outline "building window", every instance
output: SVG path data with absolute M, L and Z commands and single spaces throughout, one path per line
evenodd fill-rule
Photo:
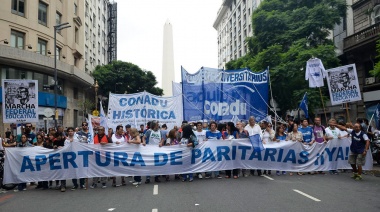
M 78 125 L 78 119 L 79 115 L 78 110 L 75 110 L 74 108 L 74 126 L 77 127 Z
M 78 43 L 79 39 L 78 35 L 79 37 L 79 31 L 77 27 L 75 27 L 75 43 L 79 44 Z
M 22 16 L 25 16 L 25 0 L 12 0 L 12 13 Z
M 78 98 L 79 94 L 78 96 L 79 91 L 78 88 L 74 87 L 73 90 L 73 97 L 74 99 L 78 99 Z
M 38 20 L 39 24 L 41 24 L 45 26 L 47 26 L 47 12 L 48 6 L 44 3 L 40 1 L 39 4 L 38 16 Z
M 25 38 L 25 34 L 17 31 L 11 30 L 11 47 L 22 49 L 24 49 L 25 44 L 24 43 Z
M 74 14 L 77 15 L 77 12 L 78 8 L 76 3 L 74 3 Z
M 78 63 L 78 59 L 74 56 L 74 65 L 76 68 L 78 64 L 76 63 Z
M 61 54 L 61 48 L 57 47 L 56 50 L 56 51 L 55 55 L 57 60 L 60 60 L 61 56 L 60 58 Z
M 375 6 L 371 15 L 371 17 L 372 21 L 371 19 L 372 24 L 375 24 L 380 22 L 380 5 L 376 5 L 378 6 Z
M 101 16 L 100 8 L 98 8 L 98 16 L 100 21 L 100 16 L 101 18 L 100 14 Z
M 46 55 L 46 51 L 47 43 L 45 40 L 39 39 L 38 40 L 37 49 L 37 53 L 44 55 Z

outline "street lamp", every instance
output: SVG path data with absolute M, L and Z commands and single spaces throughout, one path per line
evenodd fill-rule
M 57 106 L 57 57 L 54 57 L 54 103 L 55 109 L 54 124 L 56 130 L 57 128 L 58 113 Z M 54 26 L 54 50 L 56 53 L 56 36 L 57 30 L 60 30 L 71 27 L 68 22 L 66 23 L 64 23 L 57 25 Z
M 98 98 L 97 91 L 98 93 L 99 84 L 98 86 L 98 81 L 96 80 L 94 85 L 95 93 L 95 97 L 96 111 L 97 111 Z

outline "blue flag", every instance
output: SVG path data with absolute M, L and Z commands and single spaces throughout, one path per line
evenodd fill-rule
M 308 118 L 308 101 L 307 94 L 306 92 L 299 106 L 299 108 L 303 110 L 305 114 L 305 117 Z
M 262 140 L 259 134 L 257 134 L 255 135 L 249 136 L 250 141 L 252 145 L 253 150 L 256 152 L 260 152 L 265 149 L 263 145 Z

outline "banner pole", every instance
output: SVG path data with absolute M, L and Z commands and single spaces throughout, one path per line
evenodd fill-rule
M 322 104 L 325 117 L 326 125 L 328 123 L 327 118 L 326 110 L 324 104 L 322 93 L 321 89 L 319 86 L 320 95 Z
M 350 122 L 351 122 L 348 109 L 348 103 L 345 103 L 345 107 L 347 116 L 347 121 Z
M 269 66 L 267 67 L 268 75 L 269 83 L 271 95 L 271 98 L 272 106 L 274 110 L 275 119 L 274 121 L 275 123 L 274 130 L 278 129 L 277 128 L 277 113 L 276 108 L 274 104 L 274 100 L 272 90 L 271 83 L 271 79 L 269 70 Z

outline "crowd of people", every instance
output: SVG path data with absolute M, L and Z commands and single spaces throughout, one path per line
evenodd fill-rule
M 353 173 L 352 179 L 362 180 L 362 167 L 365 163 L 365 156 L 369 150 L 369 140 L 379 131 L 368 125 L 367 119 L 357 119 L 356 124 L 338 122 L 334 119 L 330 119 L 327 127 L 322 126 L 320 117 L 316 117 L 312 126 L 307 118 L 295 122 L 292 117 L 288 118 L 287 123 L 279 123 L 275 130 L 270 122 L 264 120 L 257 124 L 254 117 L 250 117 L 247 123 L 242 121 L 223 123 L 217 123 L 213 121 L 209 123 L 200 122 L 190 123 L 183 121 L 181 126 L 168 129 L 165 123 L 161 127 L 157 121 L 148 122 L 146 126 L 140 124 L 140 129 L 133 128 L 128 124 L 124 126 L 120 125 L 116 127 L 115 131 L 110 127 L 107 134 L 103 126 L 95 127 L 94 133 L 90 133 L 88 123 L 83 122 L 81 127 L 77 128 L 69 127 L 65 129 L 61 126 L 49 129 L 47 135 L 44 131 L 34 132 L 30 123 L 24 125 L 23 132 L 15 136 L 11 133 L 6 133 L 5 137 L 1 139 L 1 148 L 39 146 L 50 149 L 58 149 L 72 142 L 80 142 L 104 145 L 111 143 L 119 144 L 126 143 L 141 145 L 148 145 L 165 146 L 183 144 L 193 148 L 198 144 L 203 142 L 223 139 L 248 138 L 254 135 L 259 134 L 264 144 L 271 142 L 300 142 L 304 145 L 312 145 L 316 143 L 326 143 L 334 139 L 340 139 L 346 137 L 351 137 L 352 143 L 350 147 L 349 163 L 352 167 Z M 177 175 L 173 179 L 192 182 L 195 176 L 200 179 L 204 178 L 208 179 L 213 177 L 221 180 L 223 171 L 225 178 L 235 178 L 253 176 L 256 171 L 258 176 L 271 175 L 271 170 L 257 170 L 234 169 L 201 173 L 189 173 Z M 124 176 L 116 177 L 97 177 L 89 181 L 91 189 L 99 185 L 106 189 L 108 180 L 112 181 L 112 187 L 123 186 L 127 184 Z M 48 189 L 54 187 L 62 192 L 66 192 L 66 179 L 57 181 L 45 181 L 36 183 L 36 189 Z M 73 186 L 70 190 L 86 189 L 86 179 L 72 179 Z M 140 185 L 142 181 L 142 176 L 134 176 L 130 182 L 134 185 Z M 154 182 L 161 182 L 160 178 L 163 177 L 166 181 L 170 181 L 170 176 L 154 176 Z M 20 183 L 15 191 L 26 190 L 26 183 Z M 286 171 L 276 170 L 276 175 L 286 175 Z M 150 176 L 145 176 L 145 184 L 152 182 Z M 326 174 L 322 171 L 316 171 L 308 174 Z M 329 174 L 338 174 L 337 170 L 331 170 Z M 305 175 L 301 171 L 296 175 Z M 288 175 L 294 175 L 291 171 Z

